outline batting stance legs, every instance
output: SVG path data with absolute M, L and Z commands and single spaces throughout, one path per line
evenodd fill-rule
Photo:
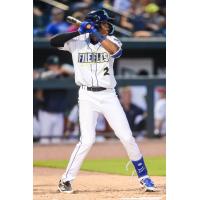
M 113 129 L 117 137 L 119 138 L 126 150 L 130 159 L 135 167 L 139 178 L 143 178 L 148 176 L 146 167 L 141 153 L 136 143 L 131 131 L 126 117 L 122 107 L 116 94 L 114 89 L 98 92 L 92 92 L 81 88 L 79 91 L 79 111 L 80 123 L 81 135 L 80 142 L 76 146 L 72 154 L 67 168 L 65 173 L 63 174 L 62 179 L 64 182 L 68 181 L 72 181 L 76 176 L 79 170 L 84 159 L 91 148 L 95 141 L 95 130 L 98 114 L 98 113 L 102 113 L 105 117 L 110 125 Z

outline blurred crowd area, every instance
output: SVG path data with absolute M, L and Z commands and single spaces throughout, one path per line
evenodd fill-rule
M 33 0 L 33 33 L 34 37 L 51 37 L 51 36 L 59 33 L 76 31 L 78 27 L 67 22 L 66 21 L 66 16 L 70 15 L 82 21 L 83 21 L 87 13 L 92 10 L 99 9 L 105 9 L 114 19 L 114 23 L 113 23 L 116 27 L 116 31 L 115 35 L 122 37 L 124 36 L 133 37 L 166 37 L 166 0 L 105 0 L 101 1 L 89 0 L 76 1 L 66 0 L 59 0 L 59 2 L 66 5 L 70 8 L 65 11 L 38 0 Z
M 66 142 L 74 142 L 78 141 L 80 135 L 78 111 L 78 104 L 77 99 L 78 95 L 78 91 L 74 89 L 56 89 L 44 90 L 38 89 L 33 91 L 33 133 L 34 141 L 42 144 L 57 143 L 66 140 Z M 117 93 L 126 115 L 131 129 L 135 138 L 138 140 L 142 140 L 147 134 L 147 125 L 146 127 L 148 113 L 147 112 L 147 88 L 144 86 L 127 86 L 125 87 L 116 88 Z M 58 56 L 52 55 L 47 58 L 44 64 L 44 67 L 33 71 L 33 79 L 36 80 L 40 79 L 47 80 L 52 80 L 61 79 L 65 77 L 74 77 L 74 71 L 72 66 L 68 64 L 61 64 Z M 166 132 L 165 124 L 166 122 L 165 115 L 166 117 L 166 92 L 164 87 L 156 87 L 154 93 L 154 122 L 155 120 L 154 129 L 154 133 L 155 137 L 160 137 L 165 136 Z M 103 115 L 100 114 L 98 118 L 96 129 L 97 134 L 96 141 L 101 143 L 107 139 L 115 137 L 113 132 Z

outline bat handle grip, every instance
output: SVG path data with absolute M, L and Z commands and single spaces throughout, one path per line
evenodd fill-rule
M 92 28 L 91 27 L 91 24 L 89 24 L 85 27 L 88 29 Z

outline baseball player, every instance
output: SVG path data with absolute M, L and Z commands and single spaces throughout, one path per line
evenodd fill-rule
M 65 33 L 54 36 L 50 41 L 52 46 L 59 48 L 60 50 L 69 51 L 72 55 L 75 73 L 75 81 L 78 86 L 80 86 L 79 93 L 79 112 L 81 136 L 80 141 L 76 146 L 72 154 L 66 170 L 60 180 L 58 187 L 60 192 L 71 193 L 73 192 L 71 185 L 72 180 L 74 180 L 78 173 L 82 163 L 95 141 L 95 129 L 97 118 L 100 113 L 103 114 L 106 119 L 123 145 L 136 170 L 140 184 L 144 187 L 146 191 L 155 191 L 155 187 L 153 182 L 148 175 L 147 169 L 145 165 L 143 157 L 136 143 L 131 131 L 125 114 L 117 96 L 115 91 L 116 81 L 114 76 L 113 67 L 114 60 L 122 55 L 121 43 L 117 38 L 113 36 L 114 28 L 110 21 L 112 20 L 104 10 L 98 10 L 96 11 L 91 11 L 86 17 L 85 21 L 82 22 L 77 32 Z

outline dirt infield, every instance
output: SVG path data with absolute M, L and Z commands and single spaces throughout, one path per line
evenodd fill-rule
M 60 145 L 34 145 L 33 154 L 33 159 L 36 160 L 58 160 L 69 159 L 70 156 L 75 146 L 75 144 L 64 144 Z M 108 158 L 125 158 L 127 157 L 127 153 L 126 153 L 124 148 L 121 143 L 117 140 L 110 140 L 112 141 L 108 141 L 101 143 L 97 143 L 93 146 L 91 150 L 87 156 L 87 158 L 95 159 Z M 137 142 L 140 148 L 140 149 L 144 156 L 165 156 L 165 151 L 166 147 L 165 142 L 165 138 L 161 139 L 145 139 L 141 142 Z
M 143 189 L 140 188 L 137 178 L 128 176 L 113 175 L 101 173 L 91 172 L 85 172 L 81 171 L 78 177 L 73 183 L 73 187 L 75 191 L 75 194 L 62 194 L 57 192 L 57 185 L 60 177 L 64 171 L 59 169 L 41 168 L 34 168 L 34 192 L 33 199 L 36 200 L 105 200 L 110 200 L 127 198 L 134 197 L 161 197 L 162 200 L 166 199 L 165 194 L 165 177 L 152 177 L 158 187 L 158 191 L 154 193 L 145 193 Z M 76 144 L 64 144 L 60 145 L 34 145 L 33 152 L 33 156 L 34 160 L 58 160 L 69 159 L 70 155 L 74 148 Z M 112 158 L 127 158 L 127 155 L 122 145 L 117 139 L 113 141 L 107 141 L 103 143 L 98 143 L 94 145 L 87 158 L 91 159 Z M 141 150 L 144 156 L 165 156 L 165 139 L 155 140 L 150 140 L 146 139 L 143 141 L 138 143 Z
M 162 200 L 166 200 L 165 189 L 165 177 L 152 177 L 156 183 L 158 192 L 150 193 L 145 192 L 139 185 L 136 177 L 122 176 L 118 175 L 114 175 L 99 173 L 84 172 L 80 172 L 78 177 L 73 183 L 74 194 L 62 194 L 57 191 L 57 185 L 59 178 L 62 174 L 64 170 L 45 168 L 34 168 L 34 195 L 33 200 L 111 200 L 134 197 L 161 197 Z

